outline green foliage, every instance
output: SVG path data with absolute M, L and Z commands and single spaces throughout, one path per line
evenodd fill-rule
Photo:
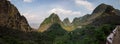
M 115 27 L 114 25 L 113 25 L 106 24 L 101 26 L 97 28 L 96 27 L 96 32 L 95 37 L 96 35 L 97 40 L 102 41 L 104 41 L 105 43 L 106 38 L 112 31 Z
M 112 25 L 111 25 L 106 24 L 102 25 L 98 27 L 90 25 L 88 26 L 82 27 L 84 28 L 77 29 L 69 33 L 68 34 L 67 40 L 62 40 L 63 42 L 60 41 L 60 43 L 65 44 L 96 44 L 105 43 L 106 39 L 106 38 L 109 34 L 115 27 L 116 26 Z
M 106 38 L 109 34 L 115 27 L 116 26 L 112 25 L 105 24 L 98 27 L 89 25 L 87 26 L 85 26 L 81 28 L 79 28 L 71 32 L 69 32 L 69 33 L 64 30 L 60 25 L 56 23 L 57 24 L 54 24 L 46 31 L 42 33 L 34 32 L 24 32 L 17 30 L 7 28 L 3 27 L 4 28 L 0 27 L 1 31 L 0 32 L 0 44 L 96 44 L 105 43 L 106 39 Z
M 52 13 L 49 17 L 45 19 L 41 25 L 48 24 L 55 22 L 55 23 L 60 21 L 59 17 L 56 15 L 58 14 Z
M 41 25 L 46 24 L 47 24 L 52 21 L 48 18 L 47 17 Z

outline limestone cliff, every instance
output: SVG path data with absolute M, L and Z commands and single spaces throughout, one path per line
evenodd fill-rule
M 25 17 L 20 15 L 20 14 L 17 8 L 12 4 L 8 1 L 6 0 L 0 0 L 0 25 L 1 27 L 5 27 L 13 29 L 19 29 L 23 31 L 30 31 L 32 29 L 29 25 Z

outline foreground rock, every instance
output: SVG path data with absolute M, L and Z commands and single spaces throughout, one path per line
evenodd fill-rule
M 31 31 L 32 29 L 29 25 L 25 17 L 20 15 L 20 14 L 17 8 L 12 4 L 8 1 L 6 0 L 0 0 L 0 25 L 1 27 L 5 27 L 13 29 L 19 29 L 23 31 Z

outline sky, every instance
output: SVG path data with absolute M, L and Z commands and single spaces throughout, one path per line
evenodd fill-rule
M 28 22 L 29 23 L 31 27 L 36 28 L 36 29 L 39 28 L 40 24 L 42 23 L 45 18 L 50 17 L 48 16 L 52 13 L 54 13 L 58 14 L 58 15 L 63 22 L 64 17 L 65 18 L 69 18 L 69 19 L 72 23 L 72 20 L 76 17 L 81 17 L 87 14 L 91 14 L 92 12 L 95 8 L 96 7 L 100 4 L 103 3 L 110 5 L 111 5 L 115 8 L 120 10 L 120 0 L 9 0 L 10 2 L 16 6 L 19 11 L 21 15 L 23 15 L 27 18 Z

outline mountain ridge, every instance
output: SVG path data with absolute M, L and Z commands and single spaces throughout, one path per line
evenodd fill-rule
M 80 20 L 87 16 L 82 16 L 84 17 L 81 17 L 79 22 L 81 22 L 80 25 L 84 26 L 85 25 L 93 25 L 98 26 L 104 24 L 111 24 L 113 23 L 111 22 L 118 24 L 120 24 L 118 22 L 120 21 L 118 20 L 120 16 L 119 13 L 120 15 L 120 10 L 114 8 L 113 6 L 102 3 L 103 4 L 98 5 L 93 11 L 89 16 L 88 14 L 87 18 L 84 19 L 83 21 Z M 110 21 L 111 23 L 109 23 Z M 85 20 L 87 21 L 84 21 Z
M 44 28 L 43 29 L 44 30 L 45 26 L 49 26 L 50 27 L 51 24 L 54 24 L 55 22 L 51 22 L 51 21 L 55 21 L 56 20 L 57 23 L 59 23 L 62 26 L 62 28 L 64 28 L 66 31 L 73 31 L 74 29 L 76 29 L 76 28 L 81 28 L 82 26 L 86 26 L 86 25 L 95 25 L 95 26 L 98 26 L 103 24 L 111 24 L 114 23 L 114 24 L 120 24 L 119 22 L 120 22 L 118 19 L 120 19 L 120 15 L 119 14 L 120 14 L 120 10 L 116 9 L 113 6 L 109 5 L 103 3 L 97 6 L 93 11 L 91 14 L 87 14 L 81 17 L 76 17 L 73 19 L 72 23 L 69 20 L 68 18 L 66 18 L 62 21 L 60 19 L 59 16 L 57 16 L 57 14 L 56 15 L 53 14 L 53 15 L 52 14 L 47 18 L 45 20 L 48 19 L 50 20 L 50 22 L 48 21 L 48 23 L 50 23 L 51 22 L 51 24 L 49 25 L 50 24 L 43 26 Z M 52 19 L 50 17 L 54 17 L 54 16 L 57 16 L 57 17 Z M 44 20 L 43 23 L 41 25 L 46 22 Z M 56 20 L 56 19 L 59 19 L 59 20 Z M 39 30 L 40 30 L 40 27 Z M 47 27 L 46 30 L 47 30 Z M 50 19 L 51 19 L 51 20 Z M 58 21 L 58 22 L 57 21 Z

